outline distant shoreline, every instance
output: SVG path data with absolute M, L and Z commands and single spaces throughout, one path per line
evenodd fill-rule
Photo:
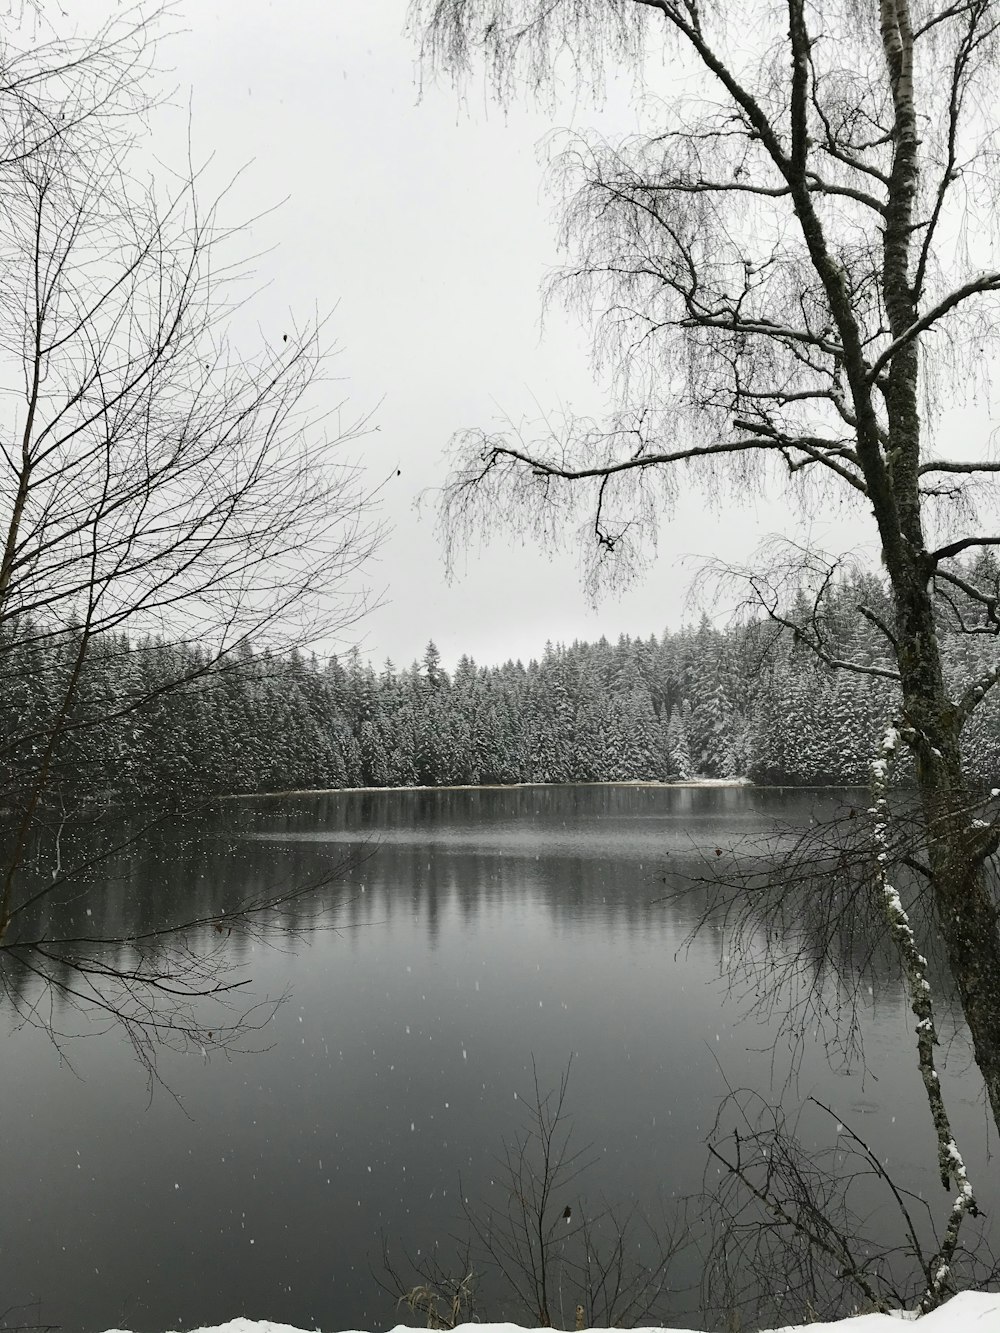
M 574 788 L 662 789 L 667 790 L 696 789 L 748 789 L 764 792 L 825 792 L 868 789 L 864 784 L 850 783 L 805 784 L 789 783 L 756 783 L 748 778 L 718 779 L 701 778 L 679 781 L 640 780 L 611 782 L 582 782 L 556 783 L 530 782 L 499 784 L 412 785 L 396 786 L 367 786 L 336 788 L 283 789 L 278 791 L 229 793 L 213 797 L 218 801 L 234 801 L 328 795 L 418 792 L 499 791 L 538 789 L 545 790 L 566 790 Z
M 267 792 L 230 793 L 216 798 L 222 800 L 245 800 L 249 799 L 380 792 L 495 791 L 538 789 L 600 788 L 668 789 L 704 788 L 777 790 L 779 788 L 762 788 L 747 778 L 722 779 L 702 778 L 679 781 L 640 780 L 613 782 L 581 782 L 559 783 L 530 782 L 503 784 L 410 785 L 398 786 L 369 786 L 319 789 L 291 789 Z

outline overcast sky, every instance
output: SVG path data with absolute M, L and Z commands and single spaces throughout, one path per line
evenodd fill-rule
M 370 580 L 385 602 L 360 629 L 363 652 L 405 666 L 433 638 L 450 664 L 464 651 L 483 663 L 540 655 L 546 640 L 657 633 L 696 613 L 685 609 L 686 587 L 700 559 L 720 552 L 739 560 L 785 519 L 775 507 L 712 515 L 696 494 L 662 533 L 659 562 L 640 586 L 591 608 L 581 585 L 575 549 L 554 554 L 499 541 L 471 555 L 460 578 L 447 584 L 429 495 L 418 513 L 416 499 L 444 479 L 443 450 L 455 429 L 538 415 L 541 409 L 599 410 L 603 397 L 588 365 L 586 331 L 569 319 L 549 317 L 542 332 L 539 284 L 558 257 L 552 204 L 545 195 L 536 146 L 553 127 L 598 125 L 608 134 L 634 127 L 629 83 L 613 87 L 605 110 L 567 102 L 553 117 L 525 107 L 506 117 L 475 94 L 462 106 L 449 86 L 418 91 L 414 43 L 405 34 L 406 0 L 353 3 L 342 0 L 183 0 L 176 11 L 184 32 L 166 43 L 161 64 L 171 66 L 180 103 L 190 98 L 194 159 L 213 154 L 212 182 L 247 165 L 226 206 L 231 219 L 285 201 L 253 230 L 252 245 L 269 248 L 257 267 L 267 286 L 253 307 L 261 324 L 335 309 L 340 389 L 355 413 L 371 411 L 377 429 L 360 451 L 372 482 L 399 469 L 386 491 L 382 514 L 391 529 Z M 171 134 L 186 120 L 186 109 L 163 139 L 165 158 L 172 154 Z

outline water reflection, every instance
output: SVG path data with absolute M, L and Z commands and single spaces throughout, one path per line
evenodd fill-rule
M 69 1329 L 193 1327 L 245 1314 L 314 1328 L 388 1328 L 400 1320 L 372 1280 L 380 1227 L 413 1251 L 454 1229 L 458 1175 L 472 1195 L 488 1190 L 501 1137 L 515 1129 L 533 1058 L 551 1083 L 575 1052 L 571 1105 L 582 1138 L 598 1148 L 587 1192 L 658 1210 L 702 1184 L 704 1139 L 727 1084 L 781 1089 L 789 1066 L 770 1052 L 784 1001 L 776 984 L 754 1018 L 733 1005 L 721 973 L 731 947 L 724 900 L 709 905 L 705 928 L 688 947 L 692 926 L 707 911 L 704 888 L 669 892 L 723 851 L 763 831 L 807 824 L 832 808 L 831 796 L 730 789 L 664 790 L 577 788 L 351 794 L 235 803 L 213 817 L 160 829 L 80 892 L 48 898 L 22 927 L 53 938 L 77 931 L 119 940 L 169 920 L 195 920 L 283 887 L 333 878 L 325 889 L 282 905 L 267 936 L 205 934 L 226 964 L 252 975 L 256 997 L 290 995 L 253 1054 L 167 1050 L 158 1071 L 175 1097 L 148 1094 L 130 1052 L 113 1033 L 71 1044 L 72 1073 L 41 1032 L 19 1026 L 7 1036 L 0 1108 L 7 1205 L 0 1216 L 0 1280 L 10 1305 L 41 1301 L 41 1317 Z M 819 1027 L 799 1032 L 798 1087 L 865 1116 L 866 1136 L 921 1189 L 930 1138 L 910 1053 L 909 1014 L 901 987 L 891 982 L 861 1020 L 869 1072 L 848 1078 L 829 1071 Z M 956 1129 L 982 1137 L 975 1092 L 961 1086 Z M 760 919 L 750 929 L 759 956 L 780 960 L 783 946 Z M 33 982 L 8 968 L 7 982 L 27 995 Z M 691 1298 L 678 1296 L 677 1319 L 691 1318 Z

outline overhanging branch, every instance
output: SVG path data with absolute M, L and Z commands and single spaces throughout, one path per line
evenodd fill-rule
M 877 359 L 867 374 L 867 384 L 874 384 L 883 370 L 898 352 L 962 302 L 973 295 L 1000 290 L 1000 273 L 988 273 L 971 280 L 945 297 L 918 319 L 888 346 Z
M 633 457 L 595 466 L 576 468 L 549 461 L 503 443 L 493 442 L 484 445 L 480 457 L 487 471 L 503 458 L 524 465 L 536 476 L 569 481 L 606 478 L 620 473 L 732 454 L 740 454 L 755 450 L 783 454 L 791 447 L 807 452 L 831 447 L 831 443 L 820 438 L 772 438 L 758 435 L 758 438 L 742 439 L 665 452 L 643 453 Z M 860 489 L 864 484 L 853 478 Z M 826 462 L 825 458 L 817 457 L 815 461 Z
M 936 564 L 942 560 L 954 557 L 971 548 L 980 547 L 1000 546 L 1000 537 L 967 537 L 945 545 L 929 553 L 927 558 L 932 564 Z

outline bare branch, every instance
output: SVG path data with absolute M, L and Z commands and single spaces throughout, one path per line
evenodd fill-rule
M 936 565 L 942 560 L 952 558 L 969 549 L 987 547 L 1000 546 L 1000 537 L 968 537 L 957 540 L 928 553 L 927 557 L 929 564 Z
M 941 300 L 906 329 L 880 354 L 868 372 L 868 383 L 875 383 L 896 354 L 945 315 L 974 295 L 1000 291 L 1000 273 L 987 273 L 970 280 Z

